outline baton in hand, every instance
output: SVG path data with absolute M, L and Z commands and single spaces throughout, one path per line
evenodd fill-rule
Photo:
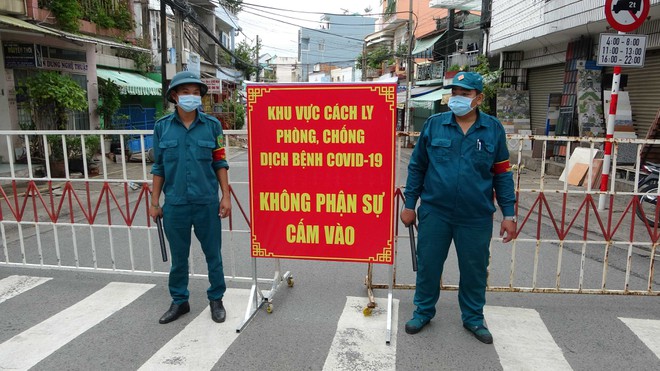
M 160 216 L 155 218 L 155 220 L 157 227 L 160 246 L 162 257 L 163 262 L 167 262 L 168 259 L 163 230 L 162 221 L 162 220 Z
M 413 271 L 417 271 L 416 249 L 416 243 L 414 231 L 414 226 L 412 223 L 408 226 L 409 228 L 409 233 L 411 250 L 412 258 L 412 263 Z

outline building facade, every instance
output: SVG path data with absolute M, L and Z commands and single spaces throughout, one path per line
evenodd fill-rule
M 347 67 L 354 66 L 357 56 L 362 53 L 365 36 L 374 32 L 375 28 L 376 18 L 354 15 L 332 15 L 326 14 L 322 18 L 318 29 L 300 28 L 298 36 L 298 58 L 301 70 L 301 81 L 309 81 L 309 74 L 321 72 L 314 69 L 314 66 L 327 65 L 338 67 Z
M 585 83 L 596 88 L 598 99 L 602 100 L 611 88 L 612 67 L 598 67 L 597 62 L 600 34 L 616 34 L 606 20 L 604 2 L 599 0 L 528 0 L 522 1 L 492 0 L 492 18 L 489 42 L 489 53 L 499 56 L 507 83 L 512 83 L 513 88 L 529 90 L 531 128 L 537 133 L 546 133 L 552 131 L 559 135 L 587 135 L 604 136 L 607 113 L 601 107 L 598 122 L 593 122 L 592 113 L 582 111 L 581 88 L 584 92 Z M 648 18 L 633 34 L 647 35 L 646 55 L 643 68 L 622 68 L 621 91 L 629 97 L 633 133 L 640 138 L 644 138 L 654 122 L 660 106 L 660 4 L 659 0 L 651 0 Z M 548 121 L 548 114 L 555 106 L 561 111 L 556 128 L 553 121 Z M 589 70 L 588 79 L 580 79 Z

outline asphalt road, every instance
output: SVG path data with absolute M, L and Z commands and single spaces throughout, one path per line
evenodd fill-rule
M 159 325 L 157 320 L 170 304 L 165 274 L 139 274 L 15 267 L 0 263 L 0 368 L 47 370 L 215 369 L 220 370 L 387 370 L 493 370 L 566 369 L 581 370 L 660 369 L 660 319 L 658 298 L 640 296 L 488 292 L 486 318 L 496 340 L 493 345 L 481 344 L 462 328 L 455 290 L 442 292 L 437 315 L 428 327 L 415 336 L 405 334 L 404 325 L 414 309 L 411 290 L 394 290 L 393 336 L 390 346 L 385 344 L 386 302 L 387 290 L 375 290 L 379 305 L 368 318 L 361 313 L 368 301 L 364 281 L 367 270 L 364 264 L 289 260 L 281 260 L 281 269 L 293 273 L 294 287 L 283 285 L 273 298 L 273 313 L 260 310 L 251 323 L 238 335 L 234 325 L 245 314 L 250 284 L 230 281 L 225 303 L 229 313 L 228 323 L 218 324 L 211 322 L 205 294 L 207 283 L 203 277 L 190 280 L 192 312 L 169 325 Z M 94 232 L 96 254 L 91 254 L 85 228 L 79 228 L 76 245 L 66 227 L 59 231 L 61 258 L 99 266 L 125 269 L 150 267 L 150 259 L 158 270 L 166 271 L 167 265 L 159 262 L 159 252 L 152 248 L 151 255 L 138 248 L 149 243 L 149 232 L 129 238 L 120 233 Z M 536 262 L 536 286 L 551 287 L 556 283 L 558 244 L 544 243 L 535 256 L 536 243 L 517 243 L 513 280 L 516 286 L 532 287 Z M 582 281 L 585 288 L 601 287 L 603 258 L 600 248 L 587 246 L 583 259 L 581 244 L 567 244 L 562 254 L 561 287 L 576 287 L 580 281 L 580 266 L 584 267 Z M 249 238 L 246 233 L 224 233 L 223 255 L 226 273 L 242 276 L 250 275 Z M 511 245 L 493 242 L 490 284 L 504 287 L 511 281 Z M 627 250 L 615 247 L 609 256 L 608 287 L 620 285 L 626 278 Z M 632 288 L 644 288 L 647 282 L 648 255 L 644 261 L 644 248 L 635 248 L 629 282 Z M 247 192 L 238 186 L 247 180 L 246 154 L 233 153 L 231 178 L 242 204 L 247 206 Z M 403 238 L 396 265 L 396 283 L 415 283 L 407 241 Z M 21 248 L 14 236 L 5 232 L 8 254 L 2 253 L 0 261 L 21 259 Z M 27 259 L 39 259 L 36 234 L 26 231 L 23 248 Z M 458 283 L 455 253 L 450 253 L 442 283 Z M 50 264 L 56 257 L 47 237 L 53 233 L 42 230 L 42 255 Z M 258 259 L 258 276 L 271 277 L 276 264 L 272 259 Z M 388 266 L 375 265 L 374 283 L 388 283 Z M 197 248 L 193 260 L 196 273 L 204 274 L 203 258 Z M 536 228 L 524 229 L 519 238 L 534 240 Z M 546 222 L 542 231 L 550 239 L 553 232 Z M 235 230 L 246 226 L 236 218 Z M 109 240 L 113 240 L 113 253 L 108 252 Z M 47 282 L 25 277 L 47 277 Z M 398 183 L 405 179 L 404 165 Z M 137 248 L 130 259 L 130 245 Z M 74 244 L 79 251 L 73 255 Z

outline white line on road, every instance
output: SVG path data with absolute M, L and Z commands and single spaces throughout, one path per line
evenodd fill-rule
M 42 284 L 50 280 L 52 278 L 42 277 L 25 276 L 13 275 L 0 280 L 0 303 L 1 303 L 18 295 Z
M 223 303 L 227 311 L 227 317 L 225 322 L 220 324 L 213 322 L 208 307 L 179 333 L 150 358 L 139 370 L 172 370 L 176 369 L 183 370 L 211 370 L 215 364 L 239 335 L 235 330 L 243 319 L 245 307 L 241 307 L 248 301 L 250 290 L 244 289 L 227 289 L 223 299 Z
M 559 347 L 554 340 L 537 311 L 532 309 L 508 307 L 486 306 L 484 312 L 488 326 L 494 337 L 494 345 L 500 359 L 501 364 L 504 370 L 572 370 Z
M 29 329 L 0 344 L 0 358 L 3 369 L 25 370 L 32 367 L 64 345 L 119 310 L 132 302 L 155 285 L 151 284 L 138 284 L 111 282 L 103 288 L 79 302 Z
M 641 319 L 625 318 L 618 318 L 629 327 L 656 356 L 660 359 L 660 320 Z
M 386 345 L 387 315 L 387 299 L 376 299 L 377 306 L 373 310 L 371 316 L 365 316 L 362 311 L 368 302 L 367 298 L 349 296 L 337 326 L 337 330 L 324 366 L 323 370 L 396 370 L 396 345 L 399 301 L 394 298 L 392 313 L 392 333 L 390 345 Z

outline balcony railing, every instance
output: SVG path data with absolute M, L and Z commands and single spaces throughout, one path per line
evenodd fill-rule
M 478 61 L 477 58 L 479 54 L 479 49 L 474 51 L 470 51 L 461 53 L 454 53 L 448 57 L 448 65 L 451 66 L 455 65 L 472 67 L 478 65 Z
M 417 65 L 415 77 L 415 81 L 419 82 L 423 81 L 438 80 L 442 80 L 444 72 L 444 61 L 438 61 L 436 62 L 426 63 Z

